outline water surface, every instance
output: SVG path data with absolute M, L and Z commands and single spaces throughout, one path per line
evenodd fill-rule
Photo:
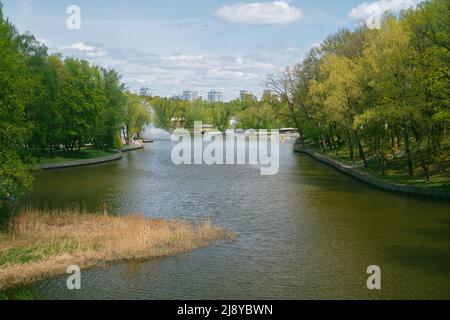
M 82 204 L 89 209 L 95 209 L 105 202 L 110 211 L 117 213 L 139 212 L 156 217 L 197 219 L 211 216 L 214 222 L 235 232 L 239 236 L 235 242 L 225 242 L 187 254 L 146 262 L 121 263 L 105 268 L 82 271 L 82 291 L 68 291 L 65 285 L 66 277 L 50 278 L 12 291 L 28 291 L 37 299 L 311 299 L 445 298 L 450 300 L 450 212 L 448 203 L 423 200 L 386 193 L 373 189 L 305 156 L 292 153 L 292 144 L 281 145 L 281 161 L 279 174 L 274 176 L 260 176 L 258 166 L 174 166 L 170 160 L 171 143 L 167 140 L 147 145 L 145 150 L 125 154 L 121 161 L 98 166 L 43 172 L 37 175 L 34 188 L 27 198 L 27 204 L 65 207 L 68 203 Z M 374 264 L 380 266 L 382 271 L 382 291 L 369 291 L 366 287 L 367 267 Z

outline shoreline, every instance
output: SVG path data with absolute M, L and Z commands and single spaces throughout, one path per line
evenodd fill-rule
M 122 153 L 126 152 L 135 151 L 137 150 L 144 149 L 144 142 L 143 142 L 139 144 L 135 144 L 127 145 L 123 146 L 121 150 Z
M 31 210 L 19 215 L 12 220 L 7 232 L 0 232 L 0 291 L 11 289 L 53 276 L 65 275 L 69 265 L 76 265 L 82 270 L 102 267 L 123 261 L 146 261 L 185 253 L 211 245 L 221 240 L 234 239 L 233 234 L 213 224 L 209 221 L 193 223 L 182 220 L 168 220 L 151 218 L 136 214 L 132 214 L 125 216 L 111 216 L 103 213 L 91 214 L 70 211 L 46 212 Z
M 37 164 L 36 167 L 37 170 L 46 170 L 44 171 L 50 170 L 71 168 L 89 166 L 107 163 L 120 160 L 123 156 L 123 153 L 137 150 L 144 149 L 144 143 L 137 145 L 126 145 L 119 151 L 115 154 L 108 156 L 89 159 L 75 160 L 61 162 L 51 163 L 45 163 Z
M 434 188 L 427 188 L 394 183 L 375 177 L 368 173 L 363 172 L 352 166 L 346 165 L 338 161 L 310 149 L 295 145 L 294 146 L 294 152 L 308 155 L 317 161 L 321 162 L 353 178 L 370 186 L 383 191 L 411 196 L 429 198 L 446 201 L 450 200 L 450 189 Z

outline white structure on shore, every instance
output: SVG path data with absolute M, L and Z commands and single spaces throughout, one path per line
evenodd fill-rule
M 207 98 L 208 102 L 213 103 L 219 102 L 223 102 L 223 93 L 218 91 L 210 91 L 209 93 L 208 91 L 208 96 Z

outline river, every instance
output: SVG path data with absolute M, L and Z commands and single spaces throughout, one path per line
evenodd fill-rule
M 12 290 L 8 293 L 29 292 L 36 299 L 331 299 L 450 298 L 450 212 L 448 203 L 406 197 L 375 190 L 303 155 L 293 153 L 291 144 L 281 144 L 280 174 L 262 177 L 257 166 L 175 166 L 170 159 L 171 141 L 158 141 L 146 146 L 145 150 L 125 154 L 123 160 L 98 166 L 43 172 L 37 174 L 34 187 L 25 201 L 28 205 L 63 207 L 70 203 L 81 204 L 92 210 L 105 203 L 112 213 L 139 212 L 148 215 L 167 218 L 201 219 L 210 216 L 215 223 L 235 232 L 238 237 L 234 242 L 226 241 L 186 254 L 145 262 L 128 262 L 82 272 L 82 291 L 69 291 L 66 287 L 66 276 L 50 278 Z M 382 290 L 371 291 L 366 288 L 367 268 L 371 265 L 381 266 Z

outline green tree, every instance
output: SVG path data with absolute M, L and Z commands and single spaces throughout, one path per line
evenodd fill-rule
M 224 132 L 225 130 L 229 128 L 231 118 L 233 114 L 232 104 L 231 106 L 229 103 L 217 102 L 219 103 L 214 103 L 210 104 L 211 116 L 213 125 L 220 131 Z
M 128 92 L 126 95 L 125 108 L 125 114 L 123 124 L 123 134 L 127 144 L 133 139 L 135 135 L 140 133 L 143 129 L 145 125 L 148 125 L 151 121 L 151 115 L 142 102 L 143 102 L 140 97 Z
M 18 44 L 16 40 L 17 32 L 9 22 L 3 18 L 2 7 L 0 3 L 0 210 L 0 214 L 4 213 L 5 208 L 10 206 L 12 201 L 20 197 L 23 193 L 30 185 L 32 180 L 30 172 L 30 165 L 26 164 L 27 160 L 26 146 L 30 135 L 31 129 L 25 119 L 25 110 L 32 99 L 32 95 L 36 84 L 34 80 L 30 75 L 28 70 L 25 56 L 19 51 Z
M 97 115 L 96 123 L 94 129 L 94 141 L 97 148 L 108 149 L 113 147 L 118 148 L 117 142 L 118 133 L 122 127 L 123 121 L 126 115 L 125 108 L 127 101 L 127 96 L 125 92 L 125 85 L 120 82 L 120 77 L 115 70 L 101 70 L 103 79 L 105 99 L 104 105 L 100 109 Z

